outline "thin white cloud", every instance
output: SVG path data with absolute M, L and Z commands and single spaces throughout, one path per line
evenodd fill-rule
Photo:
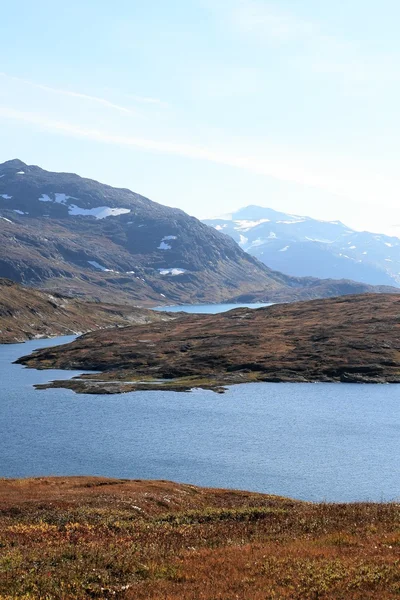
M 216 163 L 241 169 L 254 173 L 269 176 L 280 180 L 314 186 L 324 186 L 325 178 L 314 172 L 295 165 L 294 161 L 289 167 L 287 159 L 275 159 L 271 156 L 265 157 L 246 155 L 237 155 L 228 151 L 178 142 L 157 140 L 137 137 L 129 135 L 121 135 L 87 127 L 69 122 L 53 119 L 41 114 L 16 110 L 12 108 L 0 106 L 0 118 L 14 120 L 37 126 L 48 131 L 79 138 L 84 138 L 99 142 L 122 146 L 128 146 L 140 148 L 144 150 L 152 151 Z
M 261 2 L 257 0 L 240 0 L 234 4 L 231 14 L 231 21 L 238 30 L 244 32 L 261 34 L 264 39 L 269 39 L 281 41 L 289 41 L 295 39 L 307 38 L 311 35 L 318 34 L 318 29 L 316 24 L 299 18 L 292 13 L 283 11 L 274 4 L 269 2 Z
M 146 104 L 165 106 L 167 104 L 161 100 L 157 98 L 141 96 L 137 95 L 128 94 L 124 94 L 126 98 L 129 98 L 136 102 Z
M 111 102 L 107 99 L 78 92 L 56 88 L 49 86 L 29 81 L 19 77 L 11 76 L 5 73 L 0 72 L 0 77 L 26 85 L 49 93 L 61 95 L 65 97 L 71 97 L 98 104 L 125 114 L 134 114 L 134 111 L 126 107 Z

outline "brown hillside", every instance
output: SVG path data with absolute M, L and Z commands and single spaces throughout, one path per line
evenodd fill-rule
M 19 480 L 0 480 L 0 599 L 5 600 L 83 600 L 92 598 L 130 600 L 395 600 L 400 595 L 400 513 L 398 504 L 313 504 L 260 494 L 227 490 L 208 489 L 162 481 L 132 481 L 74 477 Z
M 172 389 L 189 389 L 196 386 L 213 387 L 224 384 L 254 381 L 329 381 L 381 383 L 385 382 L 400 383 L 400 298 L 394 295 L 361 295 L 273 306 L 254 310 L 243 308 L 216 315 L 188 315 L 169 323 L 158 323 L 115 330 L 90 333 L 65 346 L 41 350 L 18 361 L 31 367 L 103 371 L 99 375 L 83 376 L 84 380 L 57 383 L 80 391 L 108 393 L 163 386 Z M 123 380 L 130 383 L 115 383 Z
M 114 327 L 138 323 L 142 324 L 160 320 L 170 320 L 171 316 L 167 313 L 157 313 L 153 311 L 124 305 L 88 302 L 64 297 L 57 294 L 51 294 L 18 285 L 9 280 L 0 278 L 0 343 L 9 343 L 22 342 L 30 339 L 73 334 L 108 327 Z

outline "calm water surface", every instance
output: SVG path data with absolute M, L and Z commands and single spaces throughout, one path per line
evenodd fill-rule
M 65 377 L 66 372 L 29 370 L 10 362 L 36 348 L 63 343 L 73 337 L 29 342 L 22 345 L 0 345 L 0 477 L 85 474 L 130 478 L 168 479 L 200 485 L 249 489 L 305 499 L 339 501 L 400 499 L 400 385 L 382 386 L 332 384 L 251 384 L 232 387 L 224 396 L 198 390 L 190 394 L 152 391 L 111 396 L 93 395 L 77 395 L 67 390 L 34 391 L 32 384 Z
M 271 306 L 273 303 L 251 303 L 247 304 L 218 304 L 184 305 L 162 306 L 154 308 L 154 310 L 161 311 L 178 312 L 182 311 L 191 313 L 208 314 L 214 314 L 224 312 L 240 307 L 246 307 L 254 309 L 260 308 L 266 306 Z

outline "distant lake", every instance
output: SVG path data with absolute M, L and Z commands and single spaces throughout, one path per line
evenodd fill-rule
M 181 305 L 161 306 L 155 308 L 152 310 L 174 312 L 180 312 L 180 311 L 199 314 L 214 314 L 224 312 L 242 307 L 254 309 L 272 305 L 272 303 L 242 303 L 240 304 L 217 304 L 189 305 Z
M 34 391 L 32 384 L 73 375 L 69 372 L 28 370 L 10 362 L 36 348 L 59 344 L 74 339 L 70 337 L 0 346 L 0 477 L 17 477 L 55 475 L 97 475 L 127 478 L 167 479 L 207 486 L 238 488 L 265 492 L 309 500 L 347 501 L 400 499 L 400 385 L 299 384 L 249 384 L 232 387 L 224 396 L 205 391 L 186 393 L 149 391 L 110 396 L 94 395 L 77 395 L 68 390 Z

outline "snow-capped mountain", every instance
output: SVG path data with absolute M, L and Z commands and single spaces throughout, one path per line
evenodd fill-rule
M 0 276 L 25 284 L 70 295 L 115 302 L 166 303 L 205 303 L 227 301 L 281 301 L 331 296 L 372 291 L 386 291 L 350 281 L 322 281 L 312 278 L 294 278 L 272 270 L 239 247 L 232 239 L 180 210 L 163 206 L 127 189 L 119 189 L 69 173 L 53 173 L 17 160 L 0 164 Z M 246 230 L 255 230 L 257 226 L 244 227 L 247 217 L 243 215 L 240 235 L 247 236 Z
M 204 220 L 206 224 L 232 237 L 246 251 L 259 259 L 271 268 L 293 276 L 309 276 L 321 278 L 350 279 L 374 285 L 390 285 L 400 287 L 400 238 L 366 232 L 358 232 L 348 227 L 339 221 L 326 222 L 307 217 L 288 214 L 257 206 L 248 206 L 228 216 Z

